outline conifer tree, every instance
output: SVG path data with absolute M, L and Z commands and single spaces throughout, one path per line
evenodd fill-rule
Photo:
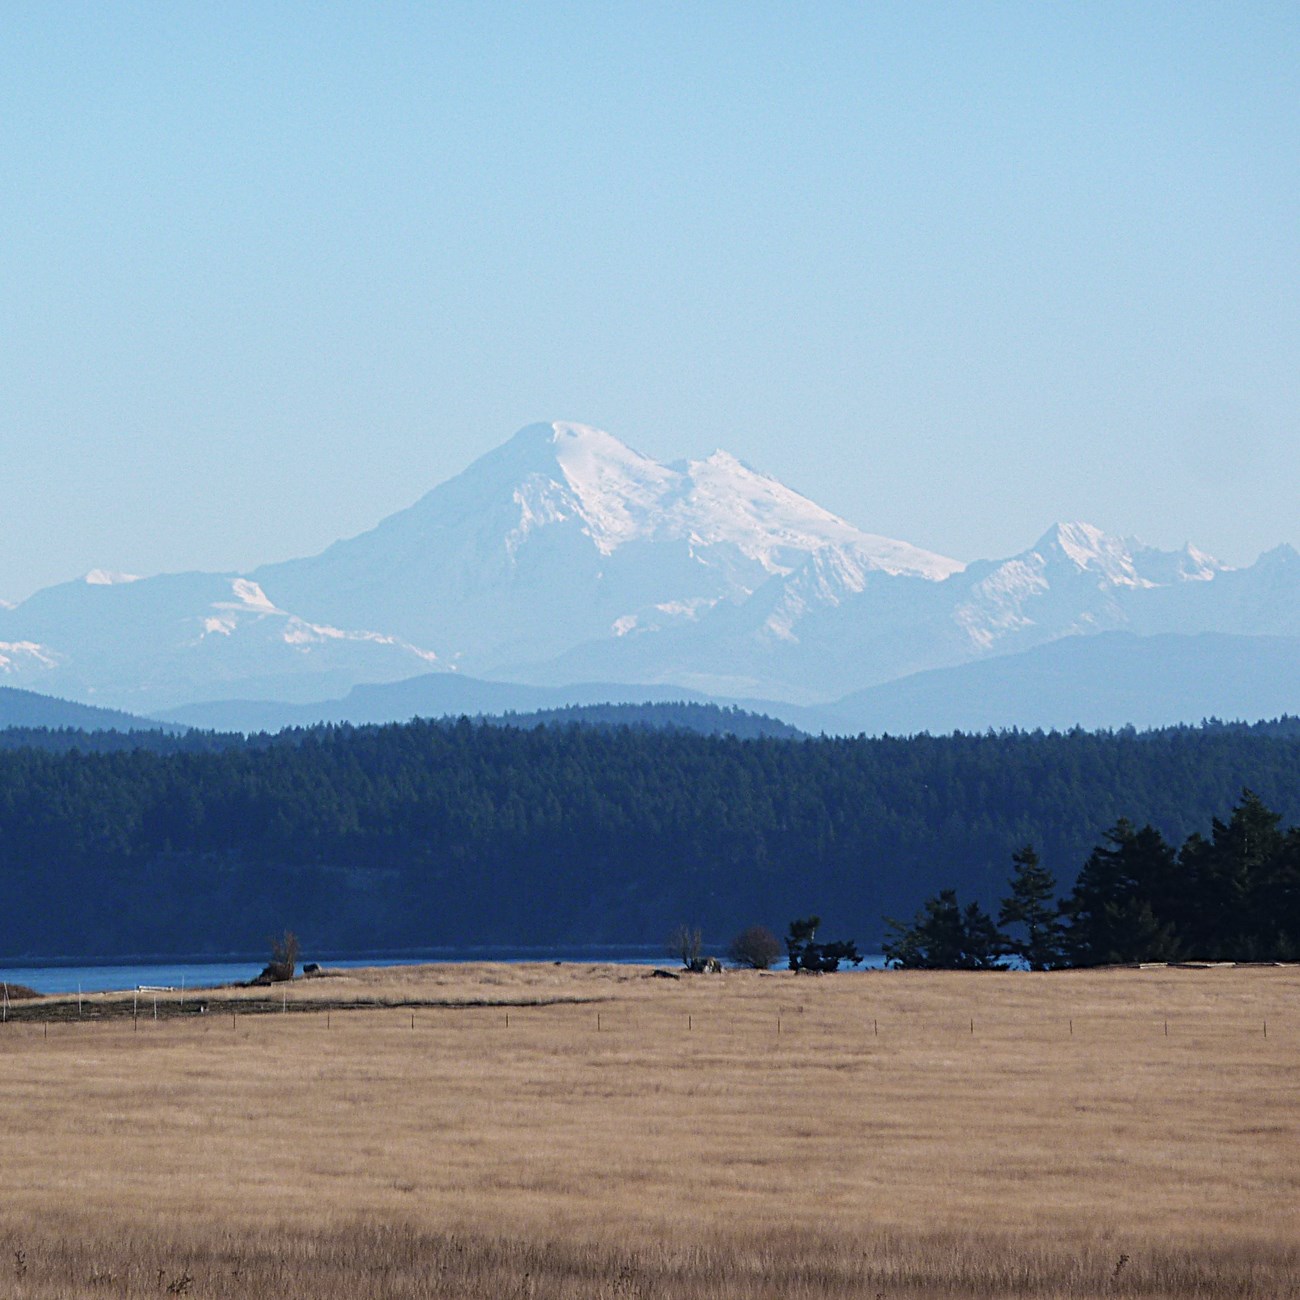
M 1176 918 L 1191 956 L 1201 958 L 1262 959 L 1274 956 L 1272 939 L 1278 925 L 1266 883 L 1282 853 L 1285 837 L 1280 828 L 1281 817 L 1269 809 L 1251 790 L 1245 789 L 1228 822 L 1213 819 L 1211 840 L 1195 835 L 1184 845 L 1180 859 L 1184 879 L 1183 906 Z
M 1157 830 L 1149 825 L 1136 830 L 1127 819 L 1122 819 L 1103 836 L 1105 842 L 1093 849 L 1063 910 L 1071 923 L 1065 937 L 1071 964 L 1085 966 L 1168 960 L 1181 955 L 1172 923 L 1155 914 L 1151 901 L 1154 884 L 1167 880 L 1175 873 L 1176 855 Z
M 975 901 L 962 908 L 954 890 L 948 889 L 926 900 L 911 925 L 887 918 L 887 925 L 893 933 L 882 945 L 887 963 L 904 968 L 974 970 L 999 969 L 1005 941 L 986 912 Z
M 1023 937 L 1006 937 L 1006 951 L 1022 959 L 1031 970 L 1042 971 L 1060 964 L 1063 959 L 1063 929 L 1056 900 L 1056 879 L 1041 862 L 1033 845 L 1028 843 L 1012 854 L 1013 872 L 1009 885 L 1010 895 L 1002 901 L 997 923 L 1002 926 L 1018 926 L 1023 928 Z

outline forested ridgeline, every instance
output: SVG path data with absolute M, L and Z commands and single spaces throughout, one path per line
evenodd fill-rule
M 805 733 L 782 720 L 736 707 L 690 701 L 575 705 L 531 712 L 479 716 L 475 721 L 527 729 L 539 725 L 562 727 L 578 724 L 603 727 L 694 732 L 698 734 L 744 738 L 801 738 Z M 212 752 L 233 747 L 262 747 L 302 735 L 305 728 L 290 728 L 279 734 L 258 733 L 247 737 L 241 732 L 222 732 L 160 724 L 151 728 L 146 719 L 128 719 L 131 725 L 104 725 L 88 729 L 74 726 L 4 725 L 0 720 L 0 751 L 20 748 L 97 753 L 145 749 L 158 754 Z M 9 696 L 16 695 L 69 709 L 82 708 L 25 692 L 8 691 Z M 440 719 L 441 725 L 451 725 L 459 719 Z M 102 711 L 107 718 L 123 716 Z
M 743 739 L 770 738 L 796 739 L 806 734 L 796 727 L 765 714 L 744 710 L 738 707 L 694 702 L 654 703 L 642 704 L 613 704 L 571 705 L 521 714 L 509 713 L 480 719 L 502 725 L 529 727 L 537 725 L 564 726 L 575 724 L 609 727 L 629 726 L 634 728 L 685 731 L 714 736 L 732 736 Z
M 835 931 L 876 947 L 886 916 L 910 916 L 925 897 L 950 886 L 990 908 L 1003 896 L 1012 852 L 1031 841 L 1066 891 L 1104 833 L 1123 817 L 1181 843 L 1238 804 L 1247 785 L 1289 825 L 1300 819 L 1300 736 L 1285 722 L 1257 729 L 1219 726 L 1139 734 L 1033 733 L 893 739 L 740 739 L 631 728 L 488 726 L 464 721 L 288 732 L 278 737 L 158 740 L 158 746 L 99 753 L 26 747 L 0 752 L 0 953 L 11 957 L 248 951 L 288 926 L 311 948 L 377 949 L 455 944 L 655 943 L 685 920 L 719 944 L 751 921 L 782 930 L 791 917 L 818 912 Z

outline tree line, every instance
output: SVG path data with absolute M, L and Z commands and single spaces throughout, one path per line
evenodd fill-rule
M 1012 958 L 1031 969 L 1179 960 L 1300 961 L 1300 827 L 1282 828 L 1282 818 L 1246 789 L 1227 822 L 1214 817 L 1209 836 L 1194 832 L 1177 850 L 1155 827 L 1121 819 L 1090 852 L 1067 896 L 1057 899 L 1057 880 L 1030 843 L 1012 855 L 1012 873 L 996 921 L 974 900 L 963 907 L 952 887 L 928 898 L 911 923 L 891 921 L 883 952 L 890 963 L 902 967 L 941 969 L 994 969 Z
M 252 738 L 142 735 L 138 743 L 96 744 L 65 732 L 0 749 L 0 956 L 33 957 L 260 951 L 267 935 L 291 928 L 307 950 L 369 951 L 467 945 L 656 944 L 685 915 L 716 942 L 750 921 L 781 925 L 815 902 L 836 932 L 856 934 L 870 950 L 883 940 L 881 917 L 907 915 L 921 899 L 952 887 L 990 913 L 1004 892 L 1008 857 L 1027 842 L 1062 874 L 1062 891 L 1077 885 L 1070 864 L 1091 863 L 1092 847 L 1124 818 L 1179 846 L 1198 834 L 1216 843 L 1212 812 L 1232 806 L 1245 785 L 1288 822 L 1300 818 L 1300 734 L 1285 719 L 1264 729 L 1215 725 L 1150 733 L 1008 733 L 905 738 L 743 738 L 615 726 L 488 726 L 462 720 L 368 727 L 323 727 Z M 1188 921 L 1174 916 L 1176 879 L 1151 904 L 1153 917 L 1186 943 Z M 1201 861 L 1185 847 L 1174 854 L 1173 877 Z

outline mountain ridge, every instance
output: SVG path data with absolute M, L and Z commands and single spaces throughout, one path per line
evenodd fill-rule
M 726 452 L 662 464 L 589 425 L 561 421 L 525 426 L 511 438 L 372 528 L 309 556 L 230 574 L 165 574 L 146 579 L 94 569 L 84 579 L 44 589 L 0 615 L 0 681 L 148 714 L 207 701 L 248 699 L 307 704 L 339 699 L 354 687 L 400 682 L 430 671 L 524 685 L 568 688 L 595 681 L 812 706 L 919 673 L 1022 652 L 1060 639 L 1110 632 L 1300 636 L 1300 555 L 1284 543 L 1245 568 L 1228 568 L 1190 544 L 1169 552 L 1076 521 L 1055 523 L 1031 547 L 1007 559 L 961 562 L 856 527 Z

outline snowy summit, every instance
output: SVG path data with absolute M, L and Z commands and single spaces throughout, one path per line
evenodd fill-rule
M 873 568 L 939 580 L 962 568 L 961 563 L 903 543 L 864 532 L 721 449 L 703 459 L 664 465 L 630 448 L 603 430 L 577 423 L 559 422 L 526 427 L 515 438 L 535 444 L 544 453 L 517 494 L 523 531 L 537 522 L 537 503 L 544 500 L 550 519 L 579 518 L 596 548 L 607 556 L 626 542 L 686 540 L 701 550 L 714 545 L 732 546 L 771 573 L 784 573 L 824 547 L 849 547 Z
M 393 682 L 431 672 L 560 686 L 585 683 L 670 684 L 730 698 L 824 701 L 917 672 L 1030 649 L 1064 637 L 1120 631 L 1141 635 L 1208 632 L 1276 636 L 1300 634 L 1300 564 L 1290 549 L 1271 553 L 1249 569 L 1231 570 L 1191 546 L 1165 552 L 1079 522 L 1058 523 L 1018 556 L 967 564 L 861 529 L 724 451 L 664 465 L 589 424 L 559 421 L 531 424 L 408 507 L 317 555 L 239 573 L 135 576 L 100 569 L 0 610 L 0 678 L 70 698 L 140 711 L 204 700 L 249 698 L 309 701 L 338 698 L 357 685 Z

